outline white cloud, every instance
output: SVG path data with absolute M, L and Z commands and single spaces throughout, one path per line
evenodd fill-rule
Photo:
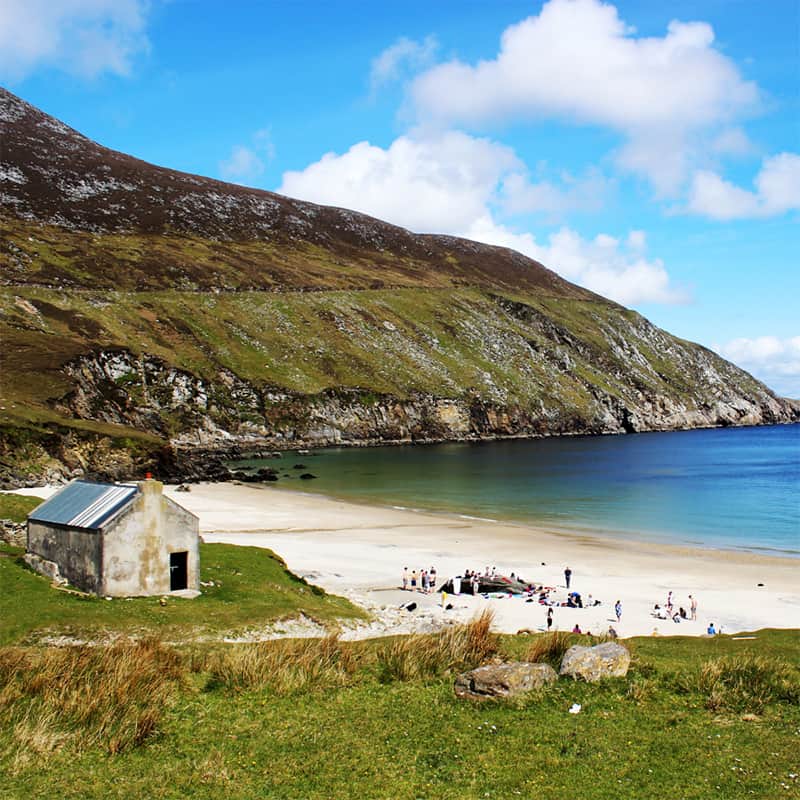
M 584 176 L 577 178 L 563 172 L 558 183 L 551 180 L 532 181 L 528 175 L 523 173 L 512 173 L 502 181 L 502 202 L 504 211 L 509 214 L 530 213 L 543 213 L 550 217 L 559 217 L 569 212 L 578 211 L 595 211 L 601 209 L 611 188 L 610 183 L 601 173 L 595 170 L 588 170 Z
M 604 233 L 589 241 L 564 227 L 542 245 L 531 232 L 517 232 L 496 220 L 497 208 L 503 206 L 502 188 L 512 176 L 520 176 L 522 167 L 513 151 L 502 145 L 455 131 L 397 138 L 387 150 L 362 141 L 341 155 L 330 153 L 300 172 L 286 172 L 278 192 L 318 203 L 352 208 L 419 232 L 447 233 L 514 249 L 538 260 L 568 279 L 625 304 L 645 302 L 675 303 L 684 301 L 686 295 L 672 286 L 662 261 L 645 258 L 646 239 L 643 231 L 631 231 L 624 243 Z M 523 190 L 531 189 L 523 180 Z
M 615 7 L 595 0 L 550 0 L 539 13 L 505 29 L 496 58 L 472 65 L 456 60 L 438 65 L 416 77 L 410 88 L 410 103 L 421 121 L 444 123 L 481 124 L 501 118 L 556 118 L 608 127 L 622 133 L 626 140 L 617 158 L 623 168 L 648 177 L 661 193 L 672 193 L 678 189 L 695 157 L 699 139 L 710 136 L 732 120 L 755 107 L 759 99 L 756 85 L 743 79 L 732 61 L 715 48 L 712 26 L 702 22 L 671 22 L 664 37 L 638 37 L 619 17 Z
M 501 178 L 513 170 L 519 170 L 523 167 L 511 149 L 486 139 L 475 138 L 454 130 L 427 137 L 400 136 L 386 150 L 364 141 L 354 144 L 345 154 L 328 153 L 302 171 L 284 173 L 278 192 L 317 203 L 341 206 L 364 212 L 419 232 L 457 233 L 466 229 L 473 220 L 488 212 Z
M 746 369 L 780 394 L 800 399 L 800 336 L 783 339 L 772 336 L 763 336 L 755 338 L 738 338 L 721 345 L 715 345 L 714 349 L 725 358 Z
M 430 64 L 433 60 L 438 44 L 436 38 L 428 35 L 421 43 L 402 36 L 372 61 L 370 73 L 370 85 L 373 92 L 388 83 L 398 80 L 408 71 L 418 70 Z
M 0 0 L 0 75 L 10 80 L 21 79 L 39 66 L 51 66 L 85 77 L 94 77 L 104 72 L 128 75 L 134 57 L 149 47 L 145 29 L 148 4 L 145 0 Z
M 729 220 L 775 216 L 800 208 L 800 154 L 782 153 L 764 160 L 762 167 L 755 179 L 755 192 L 737 186 L 711 171 L 696 171 L 692 181 L 688 203 L 688 211 L 719 220 Z
M 676 304 L 688 302 L 689 296 L 685 290 L 673 286 L 663 262 L 659 259 L 644 258 L 645 238 L 643 231 L 630 231 L 625 242 L 606 234 L 599 234 L 589 241 L 565 226 L 549 235 L 547 244 L 539 244 L 531 233 L 518 234 L 486 217 L 476 221 L 464 235 L 479 241 L 515 249 L 542 263 L 568 280 L 627 306 L 645 303 Z
M 746 156 L 755 152 L 756 148 L 742 129 L 737 127 L 723 129 L 711 142 L 711 150 L 715 153 L 721 155 L 742 156 Z
M 219 163 L 219 173 L 224 180 L 239 183 L 249 183 L 254 181 L 262 175 L 266 168 L 266 164 L 274 158 L 275 152 L 269 129 L 264 129 L 256 132 L 253 136 L 251 145 L 235 145 L 232 149 L 229 158 Z

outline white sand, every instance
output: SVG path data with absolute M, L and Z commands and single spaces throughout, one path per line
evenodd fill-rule
M 563 568 L 572 568 L 572 589 L 603 601 L 599 608 L 554 608 L 555 627 L 571 631 L 576 622 L 583 631 L 605 632 L 611 623 L 622 637 L 651 634 L 655 627 L 660 635 L 703 635 L 710 621 L 727 634 L 766 628 L 800 628 L 800 559 L 764 557 L 729 551 L 687 549 L 552 531 L 540 528 L 356 504 L 269 486 L 200 483 L 184 494 L 166 486 L 166 494 L 199 516 L 204 541 L 268 547 L 283 557 L 291 570 L 334 593 L 345 595 L 375 611 L 384 605 L 382 630 L 414 630 L 413 617 L 466 619 L 485 606 L 494 610 L 497 631 L 544 630 L 546 607 L 519 598 L 487 599 L 465 595 L 450 599 L 456 608 L 443 613 L 438 596 L 400 591 L 401 570 L 436 567 L 439 581 L 468 569 L 484 569 L 487 565 L 506 575 L 513 572 L 534 583 L 559 587 L 559 596 L 565 599 Z M 663 606 L 671 589 L 675 606 L 689 609 L 689 593 L 698 599 L 698 621 L 659 621 L 650 616 L 654 602 Z M 397 612 L 399 605 L 414 600 L 420 605 L 417 613 Z M 616 621 L 613 606 L 618 598 L 623 604 L 622 620 Z M 52 490 L 20 490 L 46 497 Z

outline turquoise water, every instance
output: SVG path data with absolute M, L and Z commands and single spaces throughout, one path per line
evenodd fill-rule
M 296 477 L 277 484 L 359 501 L 586 530 L 630 538 L 716 548 L 736 549 L 800 557 L 800 424 L 598 437 L 581 437 L 397 447 L 326 449 L 307 457 L 286 453 L 282 461 L 249 461 L 244 464 L 273 466 Z M 291 468 L 300 461 L 319 478 L 311 483 L 295 479 L 301 473 Z

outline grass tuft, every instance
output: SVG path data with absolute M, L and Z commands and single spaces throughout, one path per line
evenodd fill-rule
M 491 631 L 494 614 L 491 610 L 486 610 L 466 624 L 454 626 L 436 634 L 419 634 L 397 638 L 380 648 L 376 654 L 380 682 L 419 680 L 436 677 L 456 671 L 472 669 L 480 665 L 496 654 L 499 648 L 499 637 Z
M 711 660 L 703 664 L 697 677 L 696 687 L 706 696 L 706 707 L 715 711 L 730 711 L 760 714 L 768 704 L 776 702 L 800 703 L 800 677 L 797 670 L 787 662 L 750 654 L 745 654 Z
M 574 638 L 571 633 L 564 631 L 555 631 L 537 636 L 527 649 L 524 660 L 534 663 L 548 663 L 558 671 L 565 652 L 574 644 Z

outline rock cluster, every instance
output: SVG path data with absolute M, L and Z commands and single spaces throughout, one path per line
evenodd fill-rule
M 482 666 L 460 675 L 455 680 L 454 689 L 456 696 L 467 699 L 480 700 L 495 698 L 511 698 L 523 695 L 535 689 L 554 683 L 560 675 L 594 683 L 606 678 L 626 676 L 630 662 L 630 652 L 623 646 L 613 641 L 590 647 L 575 645 L 564 654 L 558 675 L 548 663 L 515 662 Z

